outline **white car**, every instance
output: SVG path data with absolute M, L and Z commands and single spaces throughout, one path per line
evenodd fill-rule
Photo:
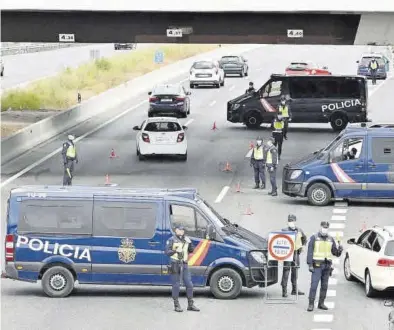
M 351 245 L 347 250 L 344 261 L 344 272 L 345 278 L 349 281 L 353 281 L 358 280 L 365 284 L 365 292 L 367 297 L 373 297 L 376 291 L 382 291 L 394 289 L 394 226 L 389 226 L 383 227 L 375 226 L 366 230 L 356 239 L 350 239 L 346 242 Z
M 181 160 L 186 161 L 187 159 L 187 141 L 185 131 L 187 127 L 181 125 L 177 118 L 171 117 L 154 117 L 143 121 L 142 126 L 136 126 L 132 129 L 138 131 L 136 138 L 136 153 L 140 160 L 144 160 L 146 156 L 165 155 L 172 155 L 179 156 Z
M 190 70 L 189 80 L 190 88 L 194 88 L 195 86 L 204 85 L 212 85 L 216 87 L 216 88 L 220 88 L 220 86 L 224 86 L 225 74 L 223 69 L 220 65 L 218 61 L 205 60 L 207 61 L 199 61 L 194 63 Z

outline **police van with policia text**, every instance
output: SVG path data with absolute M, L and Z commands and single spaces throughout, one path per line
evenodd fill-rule
M 267 268 L 267 240 L 223 218 L 198 194 L 196 189 L 187 188 L 183 189 L 132 189 L 112 187 L 50 186 L 27 186 L 10 190 L 7 211 L 7 229 L 5 241 L 5 278 L 33 282 L 40 280 L 44 292 L 51 297 L 66 297 L 72 292 L 76 281 L 82 284 L 142 285 L 169 286 L 171 282 L 168 272 L 169 258 L 164 254 L 166 242 L 173 234 L 173 227 L 183 226 L 187 235 L 192 239 L 195 249 L 188 262 L 195 287 L 209 287 L 213 295 L 220 299 L 233 299 L 239 296 L 243 287 L 268 286 L 278 283 L 277 267 Z
M 292 114 L 291 123 L 330 123 L 334 131 L 341 131 L 350 123 L 368 122 L 367 114 L 368 92 L 367 78 L 360 76 L 349 76 L 333 75 L 323 76 L 315 75 L 307 76 L 273 74 L 269 80 L 256 92 L 242 95 L 228 102 L 227 107 L 227 121 L 234 123 L 243 123 L 249 128 L 257 128 L 263 123 L 271 123 L 275 117 L 281 96 L 285 94 Z

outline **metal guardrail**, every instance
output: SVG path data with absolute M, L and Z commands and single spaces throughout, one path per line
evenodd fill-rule
M 30 53 L 39 52 L 50 50 L 80 46 L 83 46 L 87 44 L 63 43 L 27 43 L 23 44 L 18 44 L 7 46 L 1 45 L 1 56 L 14 55 Z

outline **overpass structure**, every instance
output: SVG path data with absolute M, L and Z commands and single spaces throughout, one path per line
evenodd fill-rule
M 2 41 L 15 42 L 69 42 L 92 43 L 123 42 L 148 43 L 239 43 L 290 44 L 386 45 L 394 44 L 394 0 L 379 0 L 374 2 L 359 0 L 334 0 L 328 1 L 304 0 L 300 2 L 289 0 L 264 1 L 258 0 L 173 0 L 165 1 L 153 0 L 135 1 L 125 0 L 92 2 L 91 0 L 60 0 L 53 2 L 42 0 L 3 0 L 1 16 Z

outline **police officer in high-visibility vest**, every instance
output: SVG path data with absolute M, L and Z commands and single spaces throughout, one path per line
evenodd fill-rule
M 377 58 L 373 58 L 369 63 L 368 68 L 369 68 L 372 79 L 373 84 L 376 84 L 376 79 L 377 71 L 379 67 L 379 65 L 376 59 Z
M 261 137 L 257 137 L 256 142 L 256 146 L 252 149 L 252 153 L 250 159 L 250 166 L 253 167 L 254 171 L 255 186 L 254 189 L 257 189 L 261 187 L 261 189 L 265 189 L 266 180 L 265 177 L 265 164 L 264 153 L 263 140 Z M 260 183 L 261 181 L 261 185 L 260 187 Z
M 275 118 L 272 125 L 273 126 L 273 130 L 272 135 L 274 139 L 274 144 L 278 151 L 278 157 L 280 161 L 280 159 L 282 151 L 283 139 L 284 121 L 282 115 L 278 113 Z
M 247 90 L 246 89 L 245 94 L 250 94 L 255 92 L 256 91 L 254 87 L 254 83 L 253 82 L 249 82 L 249 86 Z
M 306 246 L 307 238 L 302 229 L 296 226 L 296 216 L 292 214 L 288 214 L 288 227 L 281 230 L 283 231 L 294 232 L 296 235 L 294 251 L 293 262 L 285 261 L 284 263 L 282 279 L 281 283 L 282 289 L 282 296 L 287 298 L 287 287 L 289 275 L 291 271 L 291 278 L 292 288 L 291 295 L 304 295 L 304 292 L 298 290 L 297 279 L 298 281 L 298 269 L 300 265 L 300 255 L 302 251 L 303 246 Z
M 193 285 L 191 279 L 191 275 L 188 266 L 188 255 L 194 251 L 194 247 L 189 237 L 185 236 L 184 226 L 175 226 L 175 235 L 167 241 L 165 251 L 166 255 L 170 257 L 170 263 L 168 267 L 172 283 L 172 296 L 174 303 L 174 310 L 177 312 L 183 312 L 179 302 L 179 296 L 182 279 L 186 289 L 186 293 L 188 301 L 188 305 L 187 310 L 192 311 L 201 311 L 194 305 L 193 296 Z
M 63 145 L 62 153 L 64 168 L 63 185 L 72 185 L 72 181 L 74 169 L 74 162 L 78 163 L 78 158 L 76 149 L 74 141 L 75 139 L 76 138 L 72 135 L 68 135 L 68 139 Z
M 274 140 L 273 138 L 269 138 L 266 143 L 266 148 L 264 148 L 264 158 L 266 162 L 266 167 L 270 177 L 270 181 L 272 189 L 268 194 L 273 196 L 277 196 L 277 191 L 276 174 L 278 163 L 278 152 L 274 144 Z
M 283 136 L 285 140 L 287 140 L 288 124 L 290 123 L 288 122 L 292 120 L 292 115 L 291 110 L 288 104 L 287 103 L 286 97 L 283 94 L 281 97 L 280 103 L 278 107 L 278 113 L 282 115 L 284 123 Z
M 338 241 L 338 246 L 334 240 L 335 239 L 328 235 L 329 222 L 322 220 L 320 232 L 312 236 L 308 244 L 307 263 L 309 267 L 309 271 L 311 272 L 311 285 L 309 295 L 309 300 L 308 311 L 313 311 L 317 288 L 320 281 L 321 281 L 320 294 L 319 299 L 318 308 L 324 310 L 328 310 L 327 306 L 324 304 L 326 297 L 328 286 L 328 282 L 333 270 L 332 265 L 332 260 L 333 256 L 340 257 L 343 251 L 343 248 Z

